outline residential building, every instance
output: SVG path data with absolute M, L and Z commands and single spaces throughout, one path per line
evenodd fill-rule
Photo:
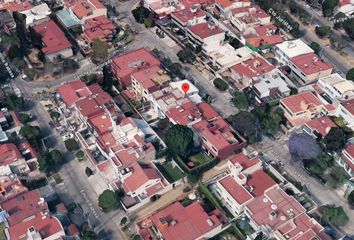
M 131 75 L 132 83 L 132 87 L 134 95 L 137 96 L 138 99 L 142 99 L 144 101 L 148 101 L 150 94 L 160 89 L 160 87 L 168 83 L 171 79 L 169 75 L 164 70 L 157 66 L 153 66 L 153 67 L 134 73 Z
M 20 12 L 31 9 L 33 7 L 29 0 L 14 0 L 12 1 L 1 1 L 0 4 L 0 9 L 5 9 L 12 12 Z
M 9 143 L 5 143 L 7 144 L 1 144 L 0 147 L 0 168 L 8 166 L 12 169 L 13 173 L 20 174 L 26 174 L 30 172 L 30 169 L 25 159 L 21 154 L 15 144 Z
M 296 39 L 296 40 L 285 41 L 282 43 L 276 45 L 275 50 L 275 54 L 280 63 L 284 65 L 288 65 L 291 63 L 291 59 L 298 56 L 303 55 L 310 53 L 314 53 L 314 50 L 311 48 L 305 43 L 300 39 Z
M 8 166 L 0 168 L 1 175 L 0 178 L 0 202 L 2 202 L 6 200 L 6 199 L 10 199 L 20 194 L 28 191 L 28 190 L 21 182 L 17 177 L 12 174 L 12 171 L 9 166 Z
M 8 29 L 14 29 L 16 26 L 16 24 L 12 15 L 10 11 L 6 9 L 0 9 L 0 28 L 6 31 L 5 26 Z
M 354 0 L 340 0 L 339 3 L 339 8 L 335 11 L 344 13 L 348 18 L 352 16 L 354 12 Z M 339 20 L 343 21 L 346 19 L 341 19 Z
M 280 107 L 284 110 L 285 114 L 284 114 L 288 121 L 294 126 L 300 126 L 304 124 L 312 119 L 327 115 L 334 112 L 333 106 L 325 105 L 311 92 L 301 92 L 301 93 L 284 98 L 280 100 Z
M 144 0 L 143 2 L 143 6 L 148 9 L 159 19 L 161 19 L 170 16 L 170 14 L 179 10 L 183 9 L 184 6 L 179 2 L 181 1 L 175 0 L 164 1 L 162 0 Z
M 187 36 L 191 44 L 196 47 L 200 46 L 200 47 L 206 44 L 207 45 L 219 44 L 223 41 L 225 37 L 225 33 L 221 28 L 217 26 L 215 22 L 211 20 L 207 22 L 201 23 L 194 25 L 188 26 L 187 32 Z
M 337 127 L 337 126 L 329 117 L 325 116 L 326 117 L 322 117 L 316 118 L 307 122 L 303 125 L 303 131 L 305 132 L 314 138 L 320 140 L 324 138 L 329 132 L 331 129 L 332 128 Z
M 340 166 L 342 166 L 349 176 L 353 177 L 354 175 L 354 144 L 347 145 L 340 155 L 335 154 L 335 156 L 334 158 Z
M 336 114 L 343 119 L 346 125 L 351 128 L 354 129 L 354 98 L 352 99 L 340 102 L 337 106 L 336 109 Z
M 309 53 L 307 54 L 299 55 L 291 58 L 288 66 L 290 67 L 291 71 L 290 75 L 297 79 L 301 85 L 306 85 L 317 81 L 321 78 L 330 75 L 332 72 L 333 68 L 332 64 L 328 63 L 321 59 L 314 53 Z
M 140 224 L 140 234 L 146 239 L 152 238 L 152 234 L 156 235 L 160 238 L 166 240 L 174 240 L 178 239 L 189 240 L 196 240 L 207 239 L 212 237 L 221 231 L 222 223 L 216 214 L 212 213 L 210 214 L 206 213 L 201 204 L 197 201 L 185 207 L 180 202 L 176 202 L 154 214 Z
M 83 35 L 88 44 L 92 43 L 93 39 L 98 39 L 104 42 L 110 42 L 112 39 L 115 32 L 115 27 L 112 20 L 107 19 L 104 15 L 86 20 L 84 25 L 83 26 Z
M 194 7 L 195 8 L 185 9 L 172 13 L 171 16 L 172 22 L 182 30 L 186 31 L 188 26 L 191 26 L 206 22 L 206 13 L 202 10 L 200 8 Z
M 46 3 L 41 3 L 41 4 L 34 6 L 30 9 L 19 12 L 26 15 L 26 26 L 33 26 L 41 23 L 46 22 L 50 20 L 49 16 L 51 13 L 51 11 Z
M 56 24 L 53 20 L 48 20 L 50 21 L 44 22 L 34 26 L 33 29 L 42 36 L 42 40 L 44 47 L 43 45 L 42 51 L 49 60 L 52 61 L 59 55 L 65 58 L 73 57 L 73 53 L 71 43 L 67 39 L 65 35 L 62 31 Z
M 112 71 L 115 75 L 118 80 L 122 85 L 125 88 L 131 85 L 131 74 L 155 66 L 160 66 L 160 61 L 146 48 L 140 48 L 140 49 L 128 52 L 122 55 L 117 56 L 112 59 Z
M 333 74 L 327 76 L 319 79 L 317 86 L 322 90 L 325 95 L 321 94 L 322 97 L 331 103 L 335 101 L 335 100 L 342 101 L 343 101 L 354 98 L 354 82 L 349 80 L 347 80 L 342 77 L 337 73 L 333 73 Z
M 72 108 L 77 101 L 84 98 L 84 97 L 89 95 L 86 84 L 83 82 L 79 80 L 75 80 L 67 83 L 64 83 L 58 87 L 58 96 L 65 104 L 67 108 Z
M 237 1 L 229 0 L 215 0 L 215 1 L 214 5 L 216 10 L 220 13 L 220 15 L 226 18 L 228 18 L 232 15 L 232 11 L 235 9 L 243 8 L 251 6 L 251 1 L 247 0 L 235 0 Z
M 267 51 L 269 48 L 274 46 L 283 42 L 283 39 L 281 35 L 279 35 L 279 30 L 277 26 L 273 24 L 268 24 L 264 25 L 256 26 L 255 27 L 248 29 L 247 30 L 248 33 L 241 36 L 241 43 L 242 43 L 246 45 L 251 49 L 254 51 Z
M 107 10 L 105 6 L 98 0 L 63 0 L 64 4 L 67 8 L 71 8 L 73 13 L 75 14 L 78 19 L 80 19 L 81 23 L 84 24 L 86 20 L 93 18 L 100 17 L 98 16 L 103 16 L 107 17 Z
M 249 31 L 253 28 L 259 26 L 266 25 L 271 23 L 271 16 L 268 14 L 257 5 L 252 5 L 245 7 L 241 8 L 237 8 L 232 11 L 232 15 L 230 21 L 232 25 L 238 29 L 241 33 L 246 34 L 250 33 Z

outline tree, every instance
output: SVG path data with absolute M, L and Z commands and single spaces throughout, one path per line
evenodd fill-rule
M 150 12 L 147 8 L 140 6 L 136 8 L 137 9 L 132 10 L 132 13 L 135 19 L 138 23 L 144 23 L 144 20 L 150 16 Z
M 20 41 L 21 56 L 24 56 L 29 46 L 29 42 L 27 38 L 26 25 L 26 15 L 18 12 L 14 12 L 13 15 L 16 25 L 16 32 L 18 37 Z
M 241 111 L 231 118 L 231 122 L 234 129 L 235 129 L 247 138 L 248 143 L 252 144 L 253 143 L 257 141 L 261 140 L 261 132 L 259 119 L 257 118 L 255 114 L 249 112 L 243 111 Z
M 57 122 L 60 116 L 60 115 L 61 114 L 56 111 L 52 110 L 51 109 L 50 114 L 51 119 L 52 119 Z
M 190 152 L 193 146 L 194 141 L 193 140 L 193 131 L 188 127 L 181 125 L 176 124 L 178 125 L 173 125 L 166 133 L 165 138 L 165 142 L 168 148 L 169 152 L 170 152 L 175 156 L 187 156 Z
M 107 65 L 106 64 L 103 68 L 103 75 L 102 88 L 109 93 L 112 93 L 113 91 L 113 79 L 111 71 L 109 66 Z
M 229 87 L 227 83 L 222 79 L 220 78 L 216 78 L 213 82 L 213 83 L 217 89 L 218 88 L 220 91 L 224 91 L 228 89 Z
M 17 58 L 21 58 L 22 57 L 21 54 L 21 49 L 19 48 L 17 44 L 12 44 L 9 49 L 8 51 L 8 55 L 7 55 L 10 60 L 12 61 Z
M 343 27 L 343 22 L 348 19 L 347 15 L 342 12 L 338 12 L 334 17 L 334 28 L 337 29 Z
M 32 126 L 25 124 L 20 130 L 20 135 L 27 140 L 32 147 L 37 151 L 41 151 L 43 146 L 42 141 L 41 133 L 40 132 L 40 128 L 37 126 Z
M 149 18 L 145 18 L 144 20 L 144 24 L 146 28 L 151 28 L 155 26 L 155 23 L 153 19 Z
M 288 145 L 290 153 L 293 157 L 302 159 L 303 160 L 315 159 L 320 154 L 321 150 L 317 143 L 316 142 L 312 137 L 305 133 L 295 133 L 290 136 Z
M 73 152 L 79 149 L 79 146 L 77 142 L 74 138 L 69 138 L 71 139 L 66 140 L 64 143 L 68 151 Z
M 119 198 L 117 194 L 116 193 L 112 191 L 107 189 L 103 193 L 99 195 L 98 202 L 99 207 L 105 212 L 107 212 L 115 210 L 119 208 L 120 206 Z
M 331 47 L 337 51 L 341 51 L 346 45 L 347 44 L 342 38 L 338 38 L 333 35 L 331 35 L 330 38 L 329 37 Z
M 97 235 L 94 231 L 90 230 L 89 231 L 85 231 L 80 239 L 85 240 L 97 240 Z
M 97 38 L 93 40 L 92 45 L 92 56 L 93 60 L 97 61 L 98 62 L 102 62 L 106 60 L 108 56 L 108 52 L 109 46 L 106 42 L 101 41 L 101 40 Z
M 342 150 L 346 142 L 346 136 L 343 130 L 344 129 L 342 129 L 338 127 L 334 127 L 336 128 L 331 128 L 328 134 L 324 137 L 323 141 L 328 151 L 337 151 Z
M 327 154 L 323 152 L 315 159 L 307 160 L 304 163 L 304 164 L 309 171 L 311 173 L 317 176 L 321 176 L 321 178 L 323 174 L 331 165 L 331 157 Z
M 333 166 L 335 167 L 332 167 L 329 173 L 326 177 L 327 178 L 327 182 L 331 188 L 337 188 L 343 185 L 343 184 L 347 179 L 345 173 L 344 173 L 342 168 L 337 166 Z
M 315 33 L 316 33 L 318 37 L 323 38 L 328 37 L 330 35 L 331 31 L 331 27 L 329 26 L 317 26 L 319 27 L 315 27 Z
M 268 117 L 264 119 L 261 123 L 262 128 L 266 130 L 270 133 L 274 135 L 279 131 L 280 123 L 281 123 L 281 119 L 278 115 L 274 114 L 269 114 Z
M 27 114 L 23 113 L 19 113 L 18 116 L 19 119 L 21 123 L 25 124 L 30 121 L 30 116 Z
M 354 81 L 354 68 L 352 68 L 349 70 L 348 71 L 346 74 L 346 79 L 349 80 L 350 80 Z
M 310 46 L 315 52 L 317 55 L 321 50 L 321 46 L 316 42 L 312 42 L 310 45 Z
M 345 20 L 343 23 L 343 27 L 345 31 L 351 39 L 354 39 L 354 18 L 352 18 Z
M 56 150 L 52 150 L 52 151 L 49 152 L 49 151 L 44 152 L 41 156 L 39 156 L 37 160 L 41 171 L 48 173 L 56 166 L 64 162 L 63 156 L 62 155 L 60 151 Z
M 296 88 L 290 87 L 290 95 L 294 95 L 298 94 L 298 89 Z
M 233 95 L 233 101 L 234 105 L 240 109 L 247 109 L 249 105 L 249 103 L 247 97 L 245 93 L 241 91 L 236 91 Z
M 28 29 L 29 30 L 28 32 L 28 36 L 30 39 L 33 46 L 39 49 L 41 49 L 43 47 L 42 36 L 42 35 L 37 32 L 30 26 Z
M 354 190 L 352 190 L 348 196 L 347 198 L 348 202 L 351 207 L 354 207 Z
M 338 0 L 324 0 L 322 4 L 322 12 L 324 17 L 329 17 L 333 15 L 334 14 L 334 10 L 335 8 L 338 4 Z
M 177 55 L 180 61 L 184 63 L 192 63 L 194 62 L 196 57 L 195 56 L 192 49 L 188 47 L 187 47 L 183 49 L 178 52 Z
M 242 45 L 240 41 L 236 38 L 230 37 L 229 40 L 229 44 L 235 49 L 237 49 L 241 47 Z
M 7 96 L 6 95 L 5 102 L 6 106 L 10 109 L 14 111 L 20 111 L 23 106 L 24 102 L 22 98 L 21 97 L 17 97 L 15 94 L 11 94 Z
M 63 68 L 64 72 L 72 72 L 80 68 L 80 66 L 75 60 L 71 59 L 69 59 L 65 58 L 63 61 Z
M 342 227 L 346 225 L 349 219 L 342 207 L 337 207 L 333 205 L 327 205 L 320 207 L 320 212 L 321 212 L 324 219 L 334 225 Z

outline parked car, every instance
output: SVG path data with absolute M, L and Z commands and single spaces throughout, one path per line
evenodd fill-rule
M 68 133 L 62 136 L 62 140 L 65 141 L 74 137 L 74 135 L 70 133 Z

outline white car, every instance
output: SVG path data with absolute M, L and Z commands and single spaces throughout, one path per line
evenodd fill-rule
M 71 133 L 68 133 L 62 136 L 62 140 L 65 141 L 74 137 L 75 136 Z

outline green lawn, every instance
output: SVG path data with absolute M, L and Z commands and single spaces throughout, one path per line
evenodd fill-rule
M 7 239 L 5 234 L 5 230 L 4 232 L 5 228 L 5 224 L 4 223 L 0 223 L 0 240 L 6 240 Z
M 162 166 L 163 170 L 168 176 L 169 180 L 172 180 L 174 182 L 182 178 L 183 177 L 183 173 L 178 167 L 174 167 L 172 163 L 167 163 L 163 165 Z
M 198 154 L 191 156 L 190 159 L 195 165 L 196 163 L 196 166 L 202 165 L 206 163 L 211 161 L 212 159 L 207 156 L 206 155 L 202 153 L 198 153 Z

